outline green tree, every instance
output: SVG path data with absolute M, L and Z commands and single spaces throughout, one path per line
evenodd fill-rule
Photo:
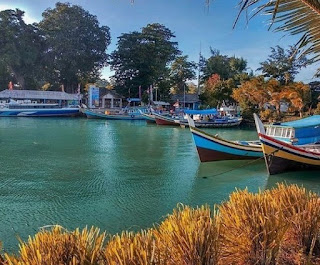
M 296 75 L 302 67 L 306 67 L 308 63 L 306 56 L 297 57 L 294 47 L 290 46 L 291 47 L 287 50 L 279 46 L 274 47 L 276 48 L 271 47 L 271 53 L 266 61 L 260 63 L 261 67 L 256 70 L 261 70 L 264 76 L 274 78 L 278 80 L 282 84 L 287 84 L 293 82 Z
M 38 86 L 38 82 L 42 67 L 42 54 L 44 43 L 42 36 L 37 27 L 25 23 L 23 19 L 24 12 L 18 9 L 14 10 L 5 10 L 0 12 L 0 61 L 1 89 L 6 88 L 9 80 L 19 84 L 22 89 L 33 89 Z
M 92 15 L 81 7 L 77 5 L 72 5 L 68 3 L 60 3 L 58 2 L 54 9 L 48 9 L 42 14 L 43 19 L 38 26 L 44 33 L 46 39 L 47 47 L 46 54 L 47 74 L 48 82 L 63 84 L 68 91 L 74 91 L 79 82 L 93 82 L 99 77 L 101 68 L 104 67 L 107 59 L 106 49 L 110 42 L 110 34 L 108 26 L 100 26 L 96 16 Z
M 205 62 L 201 69 L 203 73 L 202 78 L 202 82 L 204 82 L 210 78 L 213 74 L 218 74 L 221 78 L 222 80 L 226 80 L 230 78 L 232 78 L 236 75 L 241 73 L 246 70 L 247 65 L 247 61 L 242 58 L 230 57 L 225 55 L 221 55 L 219 51 L 211 48 L 211 55 Z
M 111 55 L 110 66 L 115 72 L 114 78 L 117 91 L 122 94 L 128 96 L 130 91 L 131 96 L 138 96 L 138 87 L 142 86 L 144 93 L 150 85 L 157 86 L 159 87 L 159 83 L 168 78 L 168 66 L 180 52 L 177 47 L 177 42 L 173 42 L 171 39 L 175 37 L 171 31 L 161 24 L 156 23 L 154 24 L 150 24 L 143 28 L 141 32 L 134 31 L 136 32 L 122 34 L 118 39 L 118 48 Z
M 310 55 L 312 57 L 309 63 L 320 61 L 320 43 L 319 39 L 320 31 L 319 24 L 320 26 L 320 2 L 316 0 L 293 0 L 289 1 L 285 0 L 273 0 L 269 1 L 263 0 L 240 0 L 239 3 L 240 9 L 238 17 L 235 22 L 236 24 L 240 15 L 242 12 L 253 13 L 254 16 L 262 12 L 270 16 L 270 29 L 273 24 L 277 24 L 276 31 L 281 31 L 288 32 L 293 35 L 300 35 L 301 37 L 295 46 L 297 47 L 296 51 L 301 55 Z M 320 67 L 317 74 L 320 75 Z
M 178 56 L 174 61 L 171 66 L 170 77 L 171 81 L 176 93 L 183 93 L 184 89 L 188 88 L 187 87 L 186 82 L 187 80 L 191 80 L 196 78 L 196 73 L 195 71 L 196 67 L 196 63 L 194 62 L 189 62 L 188 60 L 188 56 Z

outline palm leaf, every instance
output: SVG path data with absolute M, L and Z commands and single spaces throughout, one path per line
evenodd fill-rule
M 242 12 L 252 13 L 251 18 L 262 12 L 271 16 L 270 23 L 270 27 L 275 24 L 277 25 L 274 31 L 281 31 L 288 32 L 293 35 L 302 35 L 296 45 L 297 51 L 299 51 L 301 55 L 312 55 L 312 62 L 320 61 L 320 0 L 244 0 L 240 0 L 239 5 L 240 9 L 234 25 L 235 26 Z M 318 69 L 318 73 L 320 73 L 320 69 Z

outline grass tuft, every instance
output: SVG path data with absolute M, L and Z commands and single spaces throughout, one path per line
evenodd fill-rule
M 311 265 L 320 264 L 320 198 L 315 194 L 295 185 L 289 185 L 280 184 L 275 188 L 254 194 L 246 190 L 233 192 L 227 201 L 213 209 L 206 205 L 196 208 L 180 205 L 158 225 L 151 229 L 135 232 L 123 232 L 119 235 L 110 236 L 106 242 L 106 233 L 100 233 L 98 228 L 86 228 L 69 232 L 59 226 L 53 226 L 50 230 L 43 229 L 33 237 L 29 237 L 28 242 L 20 242 L 20 249 L 18 255 L 11 255 L 7 253 L 0 257 L 0 265 L 47 265 L 52 264 L 85 265 L 89 264 L 102 265 L 227 265 L 295 265 L 302 264 Z

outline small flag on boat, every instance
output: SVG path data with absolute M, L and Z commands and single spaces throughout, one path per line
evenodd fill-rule
M 11 90 L 13 90 L 13 84 L 11 80 L 8 85 L 8 89 Z

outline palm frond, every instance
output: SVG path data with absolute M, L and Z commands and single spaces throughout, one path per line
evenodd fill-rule
M 270 28 L 275 24 L 275 31 L 281 31 L 288 32 L 293 35 L 302 35 L 296 46 L 297 49 L 301 55 L 307 55 L 312 56 L 312 62 L 320 61 L 320 0 L 245 0 L 240 0 L 239 5 L 239 13 L 234 24 L 234 27 L 237 23 L 242 12 L 252 13 L 251 18 L 262 12 L 271 16 L 270 21 Z

